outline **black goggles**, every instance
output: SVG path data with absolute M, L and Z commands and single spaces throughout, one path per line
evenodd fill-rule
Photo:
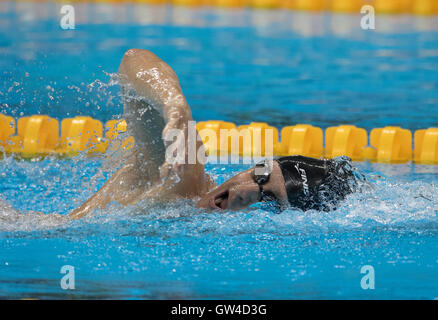
M 272 170 L 272 166 L 270 161 L 268 160 L 263 160 L 255 165 L 252 176 L 253 176 L 253 180 L 258 184 L 260 192 L 260 201 L 262 202 L 277 201 L 277 199 L 273 193 L 268 191 L 263 190 L 263 186 L 269 181 Z

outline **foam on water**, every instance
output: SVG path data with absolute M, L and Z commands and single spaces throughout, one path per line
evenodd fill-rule
M 86 230 L 89 223 L 106 225 L 108 232 L 124 232 L 118 228 L 128 221 L 130 225 L 141 224 L 137 230 L 145 236 L 156 234 L 196 236 L 202 236 L 208 233 L 224 235 L 270 233 L 288 236 L 298 233 L 305 233 L 372 229 L 380 227 L 409 231 L 434 232 L 438 231 L 438 187 L 435 182 L 419 181 L 406 182 L 396 177 L 379 177 L 372 173 L 367 174 L 368 185 L 360 191 L 350 195 L 340 204 L 339 209 L 327 212 L 313 210 L 305 211 L 288 209 L 279 214 L 270 209 L 268 205 L 256 205 L 248 209 L 235 212 L 228 211 L 220 212 L 207 212 L 193 208 L 196 203 L 188 199 L 165 204 L 147 200 L 125 208 L 114 204 L 102 211 L 96 212 L 96 216 L 72 222 L 64 214 L 93 194 L 103 182 L 105 175 L 99 169 L 95 169 L 95 180 L 85 177 L 89 172 L 82 172 L 77 167 L 81 162 L 84 167 L 88 160 L 84 159 L 69 163 L 76 168 L 74 177 L 69 177 L 69 182 L 62 185 L 72 193 L 77 192 L 92 180 L 96 184 L 81 190 L 81 194 L 70 200 L 55 199 L 64 192 L 54 190 L 60 187 L 59 179 L 51 179 L 57 170 L 61 175 L 69 164 L 60 165 L 57 159 L 45 160 L 46 164 L 9 159 L 2 163 L 3 170 L 15 166 L 22 176 L 31 177 L 36 181 L 22 190 L 23 199 L 32 199 L 32 192 L 35 192 L 41 207 L 47 207 L 44 203 L 56 202 L 53 211 L 47 214 L 36 213 L 31 211 L 24 214 L 11 206 L 5 198 L 0 203 L 0 230 L 4 232 L 45 230 L 49 229 L 82 228 Z M 209 173 L 220 183 L 242 169 L 242 165 L 235 166 L 229 165 L 225 172 L 220 165 L 210 165 Z M 47 196 L 41 198 L 41 191 Z M 15 185 L 19 190 L 23 185 Z M 57 163 L 58 169 L 52 170 Z M 8 172 L 14 174 L 14 169 Z M 40 174 L 39 180 L 36 171 Z M 46 188 L 40 189 L 43 184 Z
M 59 267 L 66 264 L 75 266 L 79 275 L 78 288 L 73 294 L 83 298 L 289 298 L 328 298 L 339 297 L 378 298 L 435 297 L 434 292 L 438 230 L 438 192 L 435 175 L 420 174 L 421 179 L 415 179 L 417 166 L 405 165 L 394 167 L 380 165 L 356 164 L 369 182 L 360 191 L 348 196 L 334 212 L 287 210 L 278 215 L 265 205 L 257 205 L 242 211 L 207 212 L 195 208 L 195 201 L 183 200 L 167 203 L 145 200 L 125 208 L 114 203 L 92 216 L 72 221 L 65 215 L 93 194 L 112 173 L 103 168 L 108 165 L 103 158 L 80 158 L 62 160 L 51 158 L 31 162 L 7 158 L 0 162 L 1 190 L 4 199 L 0 202 L 0 237 L 3 247 L 0 265 L 0 291 L 8 292 L 8 297 L 63 298 L 66 292 L 59 291 Z M 366 295 L 359 285 L 360 265 L 375 265 L 380 291 Z M 207 164 L 207 171 L 220 184 L 249 165 L 227 165 Z M 416 272 L 420 272 L 424 280 L 420 291 L 411 290 L 417 286 Z M 406 286 L 397 291 L 393 282 L 405 279 Z
M 95 193 L 117 166 L 116 155 L 109 155 L 110 162 L 103 158 L 47 159 L 31 162 L 6 157 L 0 161 L 0 237 L 2 252 L 0 256 L 0 296 L 11 298 L 225 298 L 326 298 L 436 298 L 438 261 L 437 166 L 357 164 L 373 186 L 347 197 L 335 212 L 288 210 L 278 215 L 259 205 L 237 212 L 206 212 L 194 209 L 194 202 L 187 200 L 166 204 L 145 201 L 126 208 L 114 204 L 92 217 L 70 222 L 65 215 Z M 101 5 L 91 7 L 90 20 L 79 22 L 77 30 L 60 31 L 57 5 L 38 3 L 43 10 L 35 10 L 34 5 L 3 4 L 5 32 L 1 34 L 0 112 L 16 117 L 38 114 L 47 114 L 58 119 L 80 115 L 89 115 L 103 122 L 122 117 L 122 105 L 117 80 L 112 74 L 102 75 L 102 70 L 115 73 L 125 50 L 132 48 L 149 48 L 175 69 L 196 121 L 219 119 L 242 125 L 252 121 L 266 122 L 278 128 L 299 123 L 308 123 L 322 128 L 342 124 L 354 124 L 367 130 L 388 125 L 398 125 L 411 130 L 436 127 L 437 81 L 437 18 L 381 17 L 376 31 L 360 30 L 356 15 L 346 21 L 344 15 L 325 15 L 277 11 L 191 10 L 187 8 Z M 74 265 L 78 273 L 76 291 L 65 292 L 59 288 L 60 266 Z M 248 166 L 209 165 L 207 171 L 220 183 Z M 376 268 L 376 290 L 363 290 L 360 286 L 360 267 L 366 264 Z M 109 11 L 122 18 L 116 26 Z

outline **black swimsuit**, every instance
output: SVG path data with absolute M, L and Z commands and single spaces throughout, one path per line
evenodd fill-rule
M 277 159 L 285 180 L 285 184 L 289 202 L 292 207 L 304 210 L 308 210 L 312 209 L 328 211 L 336 208 L 337 204 L 356 189 L 356 179 L 351 164 L 351 160 L 346 157 L 342 157 L 329 160 L 325 159 L 321 160 L 300 156 L 289 156 Z

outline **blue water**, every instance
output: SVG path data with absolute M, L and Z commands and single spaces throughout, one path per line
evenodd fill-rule
M 166 205 L 144 202 L 125 208 L 113 205 L 91 218 L 70 222 L 63 215 L 79 205 L 101 186 L 111 173 L 111 158 L 81 156 L 67 160 L 20 161 L 9 156 L 0 161 L 0 298 L 266 298 L 299 299 L 350 298 L 371 299 L 438 298 L 438 166 L 363 164 L 356 164 L 372 183 L 372 188 L 350 196 L 338 210 L 329 213 L 313 211 L 303 212 L 290 210 L 277 215 L 260 206 L 237 212 L 211 213 L 196 210 L 189 200 Z M 364 31 L 359 28 L 360 17 L 273 11 L 190 9 L 160 6 L 100 5 L 76 4 L 76 30 L 65 31 L 59 28 L 59 6 L 50 4 L 0 2 L 0 112 L 17 117 L 39 113 L 60 119 L 77 115 L 90 115 L 103 121 L 121 117 L 122 110 L 117 83 L 111 75 L 116 72 L 124 51 L 133 47 L 151 49 L 176 70 L 196 120 L 220 119 L 242 124 L 252 121 L 265 121 L 278 127 L 299 123 L 308 123 L 322 127 L 350 123 L 369 129 L 386 125 L 399 125 L 412 130 L 437 126 L 438 78 L 438 19 L 405 16 L 393 17 L 378 16 L 376 31 Z M 248 165 L 209 165 L 207 169 L 219 184 Z M 75 266 L 76 290 L 63 290 L 60 286 L 62 265 Z M 362 290 L 360 269 L 369 264 L 375 269 L 375 290 Z M 41 211 L 47 215 L 39 215 L 29 211 Z

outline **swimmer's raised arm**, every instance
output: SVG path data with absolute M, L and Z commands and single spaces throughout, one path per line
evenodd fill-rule
M 128 205 L 139 200 L 144 191 L 145 185 L 142 181 L 135 178 L 141 175 L 138 168 L 132 161 L 136 159 L 130 158 L 116 173 L 112 175 L 108 181 L 91 197 L 79 207 L 68 214 L 71 219 L 76 219 L 81 218 L 97 209 L 104 209 L 112 200 L 123 205 Z
M 177 129 L 183 131 L 186 142 L 184 146 L 188 146 L 187 140 L 188 136 L 188 122 L 192 120 L 192 114 L 189 106 L 184 96 L 177 76 L 170 66 L 150 51 L 139 49 L 130 49 L 125 53 L 119 69 L 123 89 L 125 93 L 124 114 L 128 127 L 136 142 L 136 147 L 139 151 L 137 158 L 140 163 L 152 160 L 161 165 L 160 172 L 161 177 L 167 177 L 172 171 L 179 176 L 181 183 L 177 184 L 173 190 L 177 194 L 184 196 L 192 196 L 201 194 L 213 184 L 204 171 L 204 165 L 198 162 L 197 156 L 194 163 L 189 165 L 186 154 L 185 163 L 170 163 L 173 159 L 157 159 L 157 155 L 164 155 L 165 151 L 156 149 L 162 144 L 163 140 L 171 130 Z M 149 114 L 145 116 L 145 103 L 160 113 L 164 119 L 165 125 L 159 138 L 154 136 L 158 133 L 150 131 L 151 123 Z M 196 151 L 202 146 L 202 141 L 197 139 L 196 144 Z M 164 139 L 165 148 L 172 142 Z M 130 94 L 130 89 L 137 96 L 133 98 Z M 145 102 L 139 104 L 139 99 Z
M 96 209 L 103 209 L 112 201 L 125 205 L 134 203 L 146 197 L 162 198 L 183 197 L 193 198 L 204 194 L 213 187 L 214 183 L 204 171 L 204 165 L 197 160 L 192 164 L 187 163 L 187 155 L 184 163 L 175 163 L 165 159 L 166 142 L 162 139 L 172 130 L 177 129 L 184 133 L 187 147 L 188 129 L 188 121 L 192 120 L 191 111 L 183 94 L 176 74 L 165 62 L 148 50 L 130 49 L 124 55 L 119 69 L 124 107 L 124 115 L 128 128 L 128 133 L 135 138 L 135 150 L 126 162 L 104 185 L 100 190 L 82 205 L 70 213 L 71 218 L 80 218 Z M 177 183 L 167 178 L 172 174 L 178 175 Z M 202 141 L 197 139 L 197 151 L 202 145 Z
M 141 49 L 129 49 L 124 55 L 119 68 L 119 74 L 125 83 L 131 85 L 137 94 L 143 97 L 155 108 L 160 110 L 168 122 L 171 118 L 172 114 L 191 120 L 192 115 L 182 91 L 177 76 L 170 66 L 150 51 Z
M 125 53 L 119 68 L 119 73 L 122 84 L 125 90 L 133 89 L 138 98 L 142 99 L 159 112 L 163 117 L 166 123 L 163 135 L 170 129 L 178 128 L 181 129 L 192 119 L 191 111 L 183 94 L 177 76 L 170 66 L 148 50 L 134 49 L 130 49 Z M 138 108 L 142 108 L 142 105 L 130 106 L 125 104 L 125 114 L 138 113 Z M 148 123 L 135 123 L 134 126 L 144 127 Z M 136 121 L 133 119 L 128 119 L 127 121 L 131 120 Z

